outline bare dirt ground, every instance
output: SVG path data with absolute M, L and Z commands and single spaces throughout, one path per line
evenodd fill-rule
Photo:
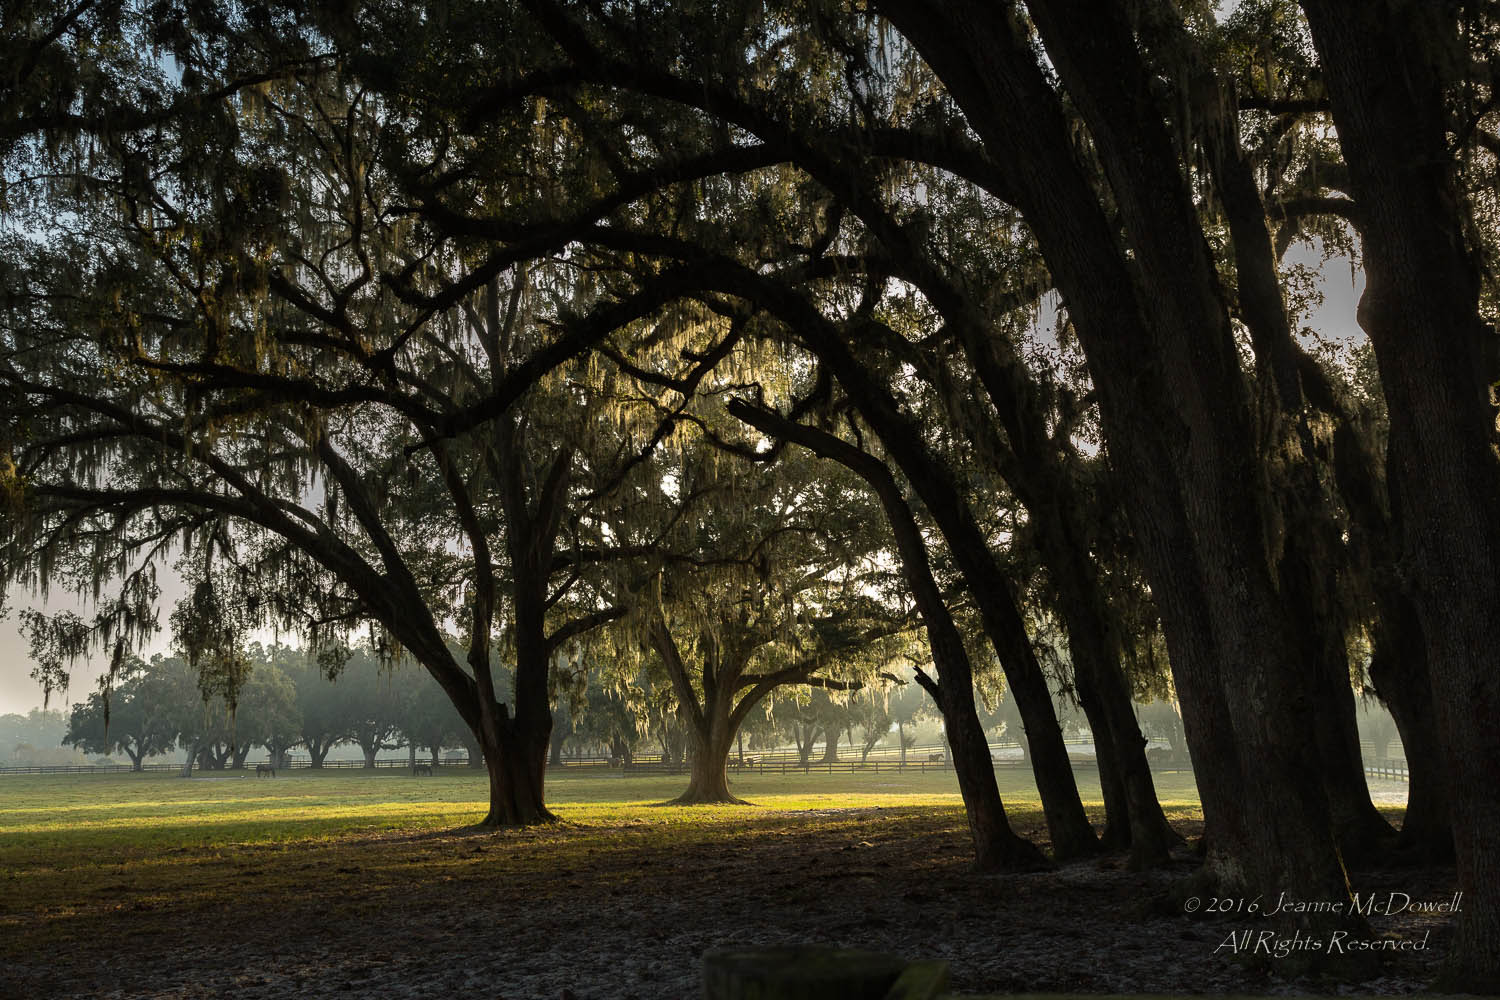
M 1331 980 L 1288 979 L 1291 958 L 1276 958 L 1273 924 L 1249 915 L 1191 913 L 1178 890 L 1195 865 L 1187 852 L 1173 870 L 1141 874 L 1123 870 L 1123 858 L 1096 859 L 1040 874 L 987 876 L 973 874 L 962 829 L 907 810 L 860 809 L 793 814 L 712 835 L 662 836 L 661 827 L 563 830 L 541 842 L 521 833 L 394 836 L 364 845 L 367 864 L 296 863 L 296 853 L 248 846 L 223 858 L 244 886 L 208 902 L 151 904 L 151 932 L 140 931 L 126 890 L 112 915 L 96 915 L 0 969 L 0 996 L 278 1000 L 309 997 L 661 1000 L 698 997 L 701 955 L 710 948 L 805 943 L 847 946 L 950 961 L 953 987 L 960 992 L 1406 993 L 1430 983 L 1451 932 L 1451 917 L 1407 912 L 1369 917 L 1370 936 L 1427 948 L 1382 953 L 1384 963 L 1355 975 L 1368 953 L 1330 957 Z M 1452 870 L 1358 876 L 1354 886 L 1386 906 L 1392 891 L 1423 902 L 1452 899 Z M 259 894 L 257 882 L 268 874 L 284 888 Z M 1235 956 L 1231 939 L 1263 953 Z

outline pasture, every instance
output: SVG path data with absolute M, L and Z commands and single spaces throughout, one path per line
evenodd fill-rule
M 1107 859 L 1037 876 L 975 876 L 968 870 L 965 819 L 952 773 L 743 775 L 733 785 L 750 806 L 684 807 L 658 805 L 682 789 L 684 777 L 564 771 L 549 780 L 549 797 L 561 823 L 544 829 L 475 832 L 487 794 L 482 772 L 448 769 L 429 779 L 400 772 L 282 772 L 272 781 L 229 772 L 184 779 L 155 774 L 8 777 L 0 786 L 0 996 L 290 996 L 330 994 L 436 996 L 463 989 L 485 997 L 662 997 L 695 995 L 699 956 L 708 946 L 809 941 L 871 947 L 953 961 L 955 986 L 989 990 L 1189 988 L 1183 974 L 1235 986 L 1236 964 L 1214 958 L 1210 938 L 1161 905 L 1173 882 L 1192 868 L 1140 876 Z M 1038 841 L 1046 836 L 1035 791 L 1022 771 L 1000 771 L 1014 826 Z M 1197 831 L 1197 800 L 1190 776 L 1164 774 L 1158 785 L 1170 816 L 1186 833 Z M 1163 931 L 1119 932 L 1164 920 L 1191 963 L 1173 979 L 1140 946 Z M 1114 964 L 1080 960 L 1080 934 L 1120 957 Z M 1009 919 L 1008 941 L 1031 941 L 1030 949 L 996 948 L 995 936 Z M 1098 792 L 1081 771 L 1083 793 L 1097 812 Z

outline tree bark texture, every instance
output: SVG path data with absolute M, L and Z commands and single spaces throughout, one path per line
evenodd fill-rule
M 1500 652 L 1500 523 L 1500 474 L 1491 386 L 1500 378 L 1495 331 L 1478 315 L 1479 267 L 1468 241 L 1455 161 L 1448 148 L 1444 66 L 1464 59 L 1453 4 L 1343 4 L 1320 0 L 1303 0 L 1356 200 L 1361 208 L 1366 289 L 1357 314 L 1374 347 L 1390 418 L 1388 480 L 1401 535 L 1402 559 L 1427 650 L 1437 730 L 1452 791 L 1450 806 L 1460 885 L 1475 901 L 1463 909 L 1444 988 L 1487 993 L 1500 992 L 1500 798 L 1492 790 L 1500 766 Z
M 1224 885 L 1266 891 L 1294 883 L 1339 899 L 1348 892 L 1329 829 L 1327 802 L 1306 737 L 1310 719 L 1284 614 L 1264 553 L 1264 525 L 1248 485 L 1256 481 L 1247 392 L 1208 251 L 1164 129 L 1147 99 L 1149 91 L 1128 26 L 1117 21 L 1118 11 L 1075 10 L 1073 4 L 1036 3 L 1031 8 L 1053 63 L 1089 124 L 1134 259 L 1128 266 L 1086 173 L 1078 163 L 1058 96 L 1047 83 L 1010 10 L 966 2 L 953 6 L 898 0 L 880 5 L 929 61 L 987 145 L 1006 150 L 1005 180 L 1038 240 L 1085 350 L 1099 395 L 1110 460 L 1121 475 L 1152 591 L 1160 606 L 1209 826 L 1217 833 L 1209 867 Z

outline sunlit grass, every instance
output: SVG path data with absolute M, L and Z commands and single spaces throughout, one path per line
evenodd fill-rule
M 140 847 L 204 842 L 233 843 L 294 840 L 391 829 L 430 830 L 466 826 L 483 818 L 488 790 L 482 773 L 451 769 L 432 779 L 411 779 L 402 772 L 290 772 L 268 780 L 247 775 L 203 776 L 185 780 L 167 774 L 16 776 L 0 779 L 0 864 L 27 842 L 57 850 L 85 850 L 124 844 Z M 684 777 L 564 772 L 549 779 L 548 801 L 561 820 L 579 824 L 615 824 L 627 819 L 656 824 L 711 824 L 771 811 L 930 806 L 958 808 L 962 804 L 952 772 L 931 771 L 882 774 L 744 774 L 734 778 L 734 791 L 755 805 L 746 807 L 675 807 L 659 805 L 682 790 Z M 1010 809 L 1036 808 L 1036 790 L 1023 771 L 1001 771 L 1002 792 Z M 1167 807 L 1197 807 L 1197 794 L 1188 775 L 1163 775 L 1158 788 Z M 1099 790 L 1084 778 L 1080 789 L 1086 801 L 1098 806 Z
M 595 771 L 553 774 L 547 800 L 561 823 L 538 828 L 478 833 L 471 829 L 487 811 L 487 783 L 482 772 L 448 768 L 432 778 L 413 779 L 401 771 L 294 772 L 271 779 L 218 774 L 184 780 L 167 774 L 0 777 L 0 955 L 101 933 L 158 934 L 193 913 L 217 920 L 254 898 L 258 906 L 282 913 L 320 907 L 352 917 L 398 898 L 460 885 L 486 892 L 517 878 L 539 883 L 538 892 L 577 891 L 572 871 L 586 868 L 589 886 L 640 884 L 644 891 L 677 849 L 712 843 L 732 851 L 782 836 L 810 837 L 813 844 L 937 836 L 961 852 L 967 836 L 963 807 L 952 772 L 849 774 L 734 775 L 733 791 L 753 805 L 696 807 L 662 805 L 682 790 L 686 777 L 627 775 Z M 1012 824 L 1039 841 L 1046 832 L 1035 787 L 1025 771 L 1001 770 L 998 775 Z M 1198 796 L 1189 775 L 1163 774 L 1157 782 L 1162 801 L 1174 822 L 1198 818 Z M 1080 771 L 1080 789 L 1093 819 L 1103 821 L 1099 789 Z

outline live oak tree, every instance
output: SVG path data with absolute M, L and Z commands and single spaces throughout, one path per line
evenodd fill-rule
M 68 207 L 77 227 L 41 240 L 11 231 L 4 359 L 8 492 L 17 502 L 5 525 L 6 581 L 64 578 L 84 592 L 110 574 L 125 574 L 121 595 L 69 652 L 93 641 L 134 640 L 148 618 L 153 568 L 179 539 L 196 543 L 201 565 L 197 621 L 215 606 L 291 630 L 333 651 L 350 628 L 374 621 L 382 653 L 405 652 L 431 671 L 475 733 L 491 771 L 491 823 L 545 821 L 541 773 L 547 733 L 546 672 L 559 644 L 618 613 L 595 606 L 565 577 L 553 591 L 553 548 L 565 524 L 580 447 L 541 408 L 521 417 L 505 408 L 590 341 L 663 307 L 662 291 L 580 312 L 559 272 L 527 267 L 534 255 L 566 246 L 566 235 L 514 249 L 481 283 L 462 268 L 464 250 L 443 237 L 414 235 L 387 201 L 392 190 L 370 158 L 385 126 L 368 99 L 331 77 L 227 94 L 197 71 L 163 87 L 172 95 L 201 89 L 189 112 L 154 128 L 150 170 L 117 148 L 75 168 L 78 185 L 34 205 L 36 220 Z M 503 626 L 517 664 L 514 697 L 501 702 L 493 666 Z M 455 616 L 469 643 L 465 662 L 454 661 L 439 624 Z M 554 382 L 553 405 L 568 407 L 566 379 Z
M 383 667 L 370 649 L 355 649 L 341 670 L 333 693 L 348 721 L 345 730 L 350 741 L 360 747 L 366 768 L 375 768 L 379 752 L 396 748 L 401 716 L 401 681 L 410 679 Z
M 855 184 L 852 193 L 846 180 L 869 171 L 878 177 L 881 172 L 875 161 L 862 159 L 858 166 L 840 165 L 821 141 L 809 141 L 808 135 L 837 135 L 851 126 L 838 117 L 807 134 L 794 131 L 775 111 L 796 95 L 780 91 L 762 107 L 736 98 L 733 86 L 703 88 L 700 82 L 687 80 L 683 74 L 667 72 L 601 50 L 585 29 L 569 22 L 567 14 L 548 5 L 534 5 L 538 18 L 554 35 L 574 64 L 558 71 L 558 79 L 575 80 L 583 88 L 603 86 L 628 95 L 643 92 L 671 103 L 699 106 L 710 117 L 719 116 L 752 133 L 763 144 L 732 149 L 714 148 L 689 166 L 721 161 L 739 164 L 754 163 L 758 157 L 793 159 L 819 183 L 809 186 L 808 199 L 826 198 L 830 193 L 850 199 L 850 212 L 836 210 L 820 217 L 833 225 L 820 235 L 816 226 L 803 244 L 816 246 L 815 258 L 824 255 L 830 246 L 828 237 L 837 238 L 837 222 L 847 214 L 863 213 L 860 221 L 879 238 L 889 238 L 898 252 L 911 244 L 904 229 L 864 197 L 872 185 Z M 1025 637 L 1003 583 L 986 563 L 979 559 L 968 566 L 972 585 L 988 604 L 987 623 L 995 640 L 1006 648 L 1005 661 L 1031 677 L 1037 674 L 1028 664 Z M 1076 791 L 1067 791 L 1072 782 L 1060 741 L 1046 755 L 1038 756 L 1046 784 L 1057 783 L 1056 793 L 1043 792 L 1058 805 L 1054 814 L 1064 826 L 1059 841 L 1067 850 L 1084 849 L 1093 838 L 1076 803 Z M 955 548 L 967 558 L 984 550 L 968 532 L 956 507 L 950 501 L 936 504 L 955 533 Z M 926 134 L 899 131 L 876 134 L 876 149 L 887 148 L 896 153 L 922 148 Z M 1047 728 L 1041 721 L 1050 710 L 1041 685 L 1029 682 L 1015 686 L 1038 717 L 1033 729 L 1040 734 Z M 608 30 L 629 32 L 635 40 L 629 48 L 632 52 L 649 51 L 660 32 L 617 23 Z M 905 471 L 923 485 L 936 481 L 921 469 L 920 449 L 907 452 Z M 486 223 L 448 218 L 445 223 L 467 232 L 486 232 Z M 630 246 L 630 236 L 613 226 L 607 235 L 592 233 L 590 237 Z M 638 245 L 658 252 L 671 252 L 671 243 L 642 239 Z M 702 260 L 697 247 L 682 244 L 677 252 L 685 259 Z M 851 393 L 863 406 L 870 396 L 862 388 L 870 382 L 866 376 Z M 974 165 L 961 148 L 956 156 L 948 156 L 941 161 L 946 166 L 952 163 Z M 712 79 L 732 70 L 717 62 L 703 72 Z M 848 266 L 852 260 L 847 256 L 817 262 L 822 266 Z M 800 316 L 789 321 L 805 339 L 810 334 Z M 695 50 L 692 58 L 707 61 L 716 49 L 710 43 L 702 53 Z M 713 34 L 737 30 L 734 22 L 708 29 Z M 738 27 L 749 35 L 765 26 L 758 22 Z M 886 420 L 881 433 L 899 433 L 897 426 Z M 743 71 L 748 81 L 760 71 L 753 67 Z M 753 42 L 740 41 L 749 52 L 764 39 Z M 675 137 L 685 143 L 690 133 L 679 130 Z M 735 279 L 742 287 L 749 274 L 741 272 Z M 796 107 L 788 116 L 794 118 L 804 110 Z M 827 359 L 827 347 L 814 347 Z M 1139 740 L 1133 750 L 1139 758 Z M 730 284 L 718 284 L 719 289 L 728 289 Z M 741 286 L 733 291 L 748 294 Z M 501 86 L 499 93 L 512 93 Z
M 133 770 L 140 771 L 145 758 L 166 753 L 176 745 L 177 732 L 168 687 L 157 666 L 133 657 L 122 669 L 110 694 L 91 692 L 86 701 L 72 705 L 67 732 L 61 741 L 66 745 L 74 745 L 89 753 L 123 753 L 130 759 Z
M 528 0 L 450 5 L 440 14 L 388 3 L 302 14 L 274 6 L 153 8 L 148 36 L 183 68 L 175 80 L 110 6 L 22 13 L 0 38 L 14 70 L 4 95 L 7 229 L 0 440 L 5 583 L 125 581 L 71 647 L 129 645 L 149 627 L 149 564 L 184 536 L 260 586 L 238 591 L 322 638 L 370 621 L 444 685 L 493 763 L 495 821 L 545 818 L 540 784 L 548 663 L 624 590 L 560 551 L 613 547 L 600 529 L 627 473 L 609 465 L 661 442 L 563 418 L 602 411 L 597 364 L 649 370 L 663 354 L 708 371 L 721 357 L 682 357 L 674 333 L 714 309 L 749 315 L 816 358 L 874 441 L 894 510 L 935 526 L 1032 721 L 1027 732 L 1051 742 L 1019 593 L 997 559 L 974 484 L 1001 481 L 1024 515 L 1097 737 L 1115 750 L 1133 848 L 1161 856 L 1135 724 L 1120 712 L 1134 650 L 1129 598 L 1093 557 L 1101 544 L 1079 441 L 1102 450 L 1161 633 L 1203 793 L 1210 876 L 1226 891 L 1296 886 L 1332 900 L 1347 892 L 1342 852 L 1385 846 L 1358 772 L 1348 649 L 1371 642 L 1370 678 L 1396 711 L 1414 758 L 1413 808 L 1404 832 L 1433 848 L 1450 839 L 1475 906 L 1463 913 L 1451 984 L 1491 992 L 1497 978 L 1494 769 L 1496 563 L 1495 284 L 1482 262 L 1494 243 L 1493 5 L 1245 3 L 1225 33 L 1204 4 L 882 0 L 868 9 L 807 2 L 616 7 Z M 1349 405 L 1344 385 L 1295 341 L 1285 247 L 1333 219 L 1351 223 L 1369 282 L 1359 317 L 1372 341 L 1389 434 Z M 1061 329 L 1081 347 L 1087 380 L 1061 380 L 1026 363 L 1015 326 L 1049 289 Z M 1040 754 L 1055 838 L 1089 850 L 1052 748 Z M 494 695 L 492 647 L 515 653 L 515 698 Z M 825 431 L 779 398 L 761 416 Z M 450 619 L 467 638 L 465 663 L 439 650 Z M 1245 24 L 1272 26 L 1271 42 L 1242 58 Z M 920 303 L 920 322 L 901 322 L 900 299 Z M 666 314 L 676 329 L 641 337 Z
M 1297 689 L 1296 653 L 1274 567 L 1265 561 L 1266 513 L 1240 485 L 1255 475 L 1256 460 L 1247 391 L 1212 260 L 1167 132 L 1159 117 L 1123 10 L 1089 13 L 1094 28 L 1084 35 L 1062 28 L 1083 14 L 1063 3 L 1029 4 L 1050 59 L 1085 123 L 1104 178 L 1084 169 L 1060 95 L 1038 61 L 1025 25 L 1012 9 L 937 9 L 926 3 L 880 5 L 922 55 L 984 143 L 1009 144 L 1022 135 L 1022 156 L 1009 158 L 997 177 L 1032 229 L 1088 358 L 1111 460 L 1129 472 L 1127 495 L 1152 590 L 1162 609 L 1175 677 L 1203 781 L 1205 817 L 1213 833 L 1212 869 L 1223 881 L 1268 889 L 1293 878 L 1334 899 L 1345 890 L 1312 748 L 1305 739 L 1312 721 Z M 972 54 L 983 48 L 992 70 L 976 74 Z M 1120 226 L 1100 200 L 1106 183 Z M 1127 263 L 1120 238 L 1134 255 Z
M 242 745 L 265 747 L 271 766 L 286 766 L 286 753 L 301 739 L 302 720 L 297 700 L 297 694 L 291 675 L 280 667 L 265 660 L 252 651 L 253 671 L 239 700 L 235 721 L 236 730 Z
M 163 709 L 174 732 L 177 746 L 185 755 L 180 774 L 187 778 L 195 768 L 202 770 L 223 770 L 232 763 L 238 746 L 238 740 L 232 724 L 232 714 L 221 689 L 210 679 L 206 684 L 203 675 L 183 657 L 157 654 L 152 657 L 151 670 L 163 683 Z
M 987 739 L 977 715 L 972 657 L 933 570 L 927 543 L 899 481 L 883 461 L 826 429 L 807 426 L 755 403 L 736 399 L 728 411 L 751 426 L 784 442 L 794 442 L 858 475 L 879 500 L 901 570 L 925 630 L 935 678 L 917 670 L 915 677 L 940 708 L 964 802 L 978 866 L 986 870 L 1028 870 L 1044 864 L 1039 850 L 1011 829 L 996 782 Z M 1064 855 L 1093 839 L 1073 785 L 1072 799 L 1058 798 L 1055 785 L 1043 802 L 1059 853 Z M 1080 823 L 1088 836 L 1070 841 L 1066 834 Z M 1078 819 L 1058 806 L 1077 805 Z M 1062 739 L 1051 718 L 1059 747 Z
M 1359 672 L 1359 664 L 1343 664 L 1343 648 L 1370 638 L 1369 680 L 1400 721 L 1411 754 L 1410 795 L 1400 838 L 1404 847 L 1434 858 L 1451 854 L 1451 831 L 1425 649 L 1400 562 L 1399 520 L 1393 516 L 1385 475 L 1386 409 L 1378 380 L 1358 374 L 1366 362 L 1357 356 L 1354 371 L 1331 376 L 1291 334 L 1300 275 L 1290 268 L 1278 289 L 1274 261 L 1296 240 L 1310 239 L 1357 259 L 1361 216 L 1339 148 L 1327 129 L 1328 100 L 1314 49 L 1299 10 L 1291 3 L 1243 4 L 1225 24 L 1190 39 L 1158 3 L 1146 21 L 1160 62 L 1180 81 L 1176 129 L 1201 149 L 1216 187 L 1216 212 L 1234 237 L 1234 282 L 1261 379 L 1260 402 L 1287 447 L 1268 464 L 1294 557 L 1283 562 L 1304 614 L 1298 626 L 1323 684 L 1318 735 L 1330 766 L 1323 772 L 1345 850 L 1357 855 L 1383 836 L 1365 807 L 1342 675 Z M 1206 48 L 1219 52 L 1217 78 L 1203 63 Z
M 310 767 L 321 768 L 330 750 L 348 739 L 348 717 L 345 712 L 342 693 L 328 675 L 328 670 L 313 657 L 303 657 L 299 651 L 284 650 L 277 653 L 274 658 L 293 680 L 296 702 L 296 713 L 299 724 L 295 740 L 283 748 L 301 747 L 308 753 Z
M 692 744 L 689 788 L 675 801 L 682 803 L 737 802 L 727 783 L 726 766 L 743 721 L 766 699 L 785 700 L 799 687 L 845 692 L 873 683 L 883 668 L 905 650 L 910 623 L 899 588 L 893 594 L 891 573 L 884 566 L 885 542 L 858 486 L 788 455 L 769 463 L 753 463 L 738 455 L 721 455 L 708 441 L 683 446 L 671 470 L 675 490 L 703 498 L 662 537 L 663 568 L 633 603 L 632 639 L 651 650 L 674 693 Z M 837 740 L 842 724 L 827 735 Z
M 1120 469 L 1148 577 L 1162 611 L 1189 730 L 1210 777 L 1206 806 L 1214 833 L 1210 872 L 1227 883 L 1274 884 L 1295 874 L 1336 895 L 1342 882 L 1328 821 L 1335 807 L 1314 763 L 1322 753 L 1305 738 L 1315 730 L 1297 693 L 1295 662 L 1306 653 L 1294 624 L 1305 608 L 1282 606 L 1303 571 L 1274 547 L 1283 498 L 1295 499 L 1296 476 L 1270 482 L 1254 421 L 1275 411 L 1252 402 L 1217 270 L 1144 59 L 1124 11 L 1109 9 L 1090 32 L 1069 34 L 1059 26 L 1089 20 L 1065 4 L 1030 5 L 1071 106 L 1039 65 L 1018 10 L 941 10 L 932 5 L 892 3 L 879 7 L 923 57 L 981 142 L 1007 151 L 1006 161 L 968 162 L 976 182 L 1020 211 L 1036 240 L 1089 360 L 1111 462 Z M 558 4 L 528 5 L 573 60 L 578 80 L 692 104 L 782 148 L 874 229 L 862 192 L 838 181 L 860 170 L 838 171 L 837 120 L 820 123 L 817 142 L 799 143 L 786 122 L 809 112 L 792 91 L 767 87 L 749 101 L 763 78 L 753 66 L 730 86 L 714 87 L 736 72 L 694 50 L 671 71 L 602 53 L 592 28 Z M 706 51 L 753 52 L 763 20 L 700 25 Z M 1068 108 L 1078 109 L 1104 176 L 1079 155 Z M 1322 701 L 1339 715 L 1346 750 L 1351 716 L 1348 691 L 1332 688 Z M 856 64 L 851 103 L 868 115 L 869 82 Z M 889 247 L 927 231 L 913 217 L 906 231 L 874 232 Z M 1234 238 L 1247 251 L 1240 264 L 1257 263 L 1252 231 L 1240 227 Z M 1274 834 L 1247 819 L 1275 815 Z M 643 33 L 629 51 L 651 51 Z M 861 138 L 878 144 L 879 130 L 865 129 Z
M 397 724 L 411 763 L 416 764 L 419 751 L 424 750 L 429 754 L 431 764 L 435 767 L 441 764 L 441 753 L 445 747 L 465 746 L 466 726 L 443 690 L 418 665 L 403 663 L 390 668 L 397 673 L 390 681 L 398 690 Z

